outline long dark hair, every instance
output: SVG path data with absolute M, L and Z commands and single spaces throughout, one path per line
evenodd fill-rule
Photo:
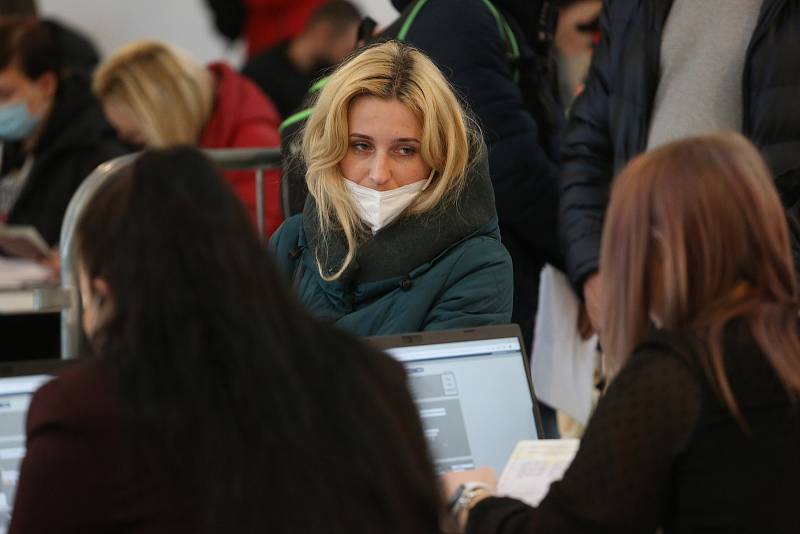
M 209 161 L 197 150 L 182 147 L 148 152 L 136 160 L 130 172 L 106 186 L 92 202 L 78 229 L 79 256 L 88 275 L 106 279 L 115 311 L 96 336 L 98 354 L 117 377 L 125 422 L 136 450 L 154 472 L 163 474 L 197 519 L 202 532 L 435 532 L 439 521 L 439 497 L 420 424 L 400 365 L 365 347 L 359 340 L 314 322 L 289 293 L 240 204 Z

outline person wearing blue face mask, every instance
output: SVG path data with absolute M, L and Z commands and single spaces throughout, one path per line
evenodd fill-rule
M 101 109 L 90 92 L 88 79 L 79 73 L 63 74 L 59 51 L 52 35 L 43 24 L 32 19 L 0 23 L 0 139 L 4 146 L 0 179 L 0 222 L 17 225 L 29 225 L 35 227 L 50 246 L 57 244 L 64 212 L 71 197 L 84 178 L 99 164 L 127 151 L 105 119 Z
M 115 131 L 107 123 L 100 107 L 91 94 L 88 78 L 79 74 L 65 74 L 61 64 L 59 50 L 46 26 L 32 19 L 0 23 L 0 141 L 2 145 L 2 164 L 0 168 L 0 224 L 33 226 L 51 247 L 57 247 L 63 217 L 70 199 L 81 183 L 97 165 L 126 152 L 125 146 L 117 139 Z M 0 360 L 54 357 L 59 355 L 59 323 L 57 314 L 0 316 Z
M 321 91 L 304 130 L 303 147 L 309 193 L 303 213 L 287 219 L 271 240 L 279 262 L 294 284 L 301 300 L 318 316 L 359 335 L 376 335 L 510 323 L 511 317 L 513 276 L 510 256 L 501 243 L 485 149 L 476 126 L 462 108 L 444 76 L 425 55 L 408 45 L 392 41 L 364 49 L 339 68 Z

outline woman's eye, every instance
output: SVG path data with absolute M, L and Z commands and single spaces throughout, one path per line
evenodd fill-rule
M 366 151 L 370 149 L 370 147 L 367 143 L 359 142 L 355 142 L 357 143 L 352 143 L 351 146 L 354 150 L 359 151 Z
M 412 155 L 416 153 L 415 149 L 411 147 L 400 147 L 396 150 L 402 155 Z

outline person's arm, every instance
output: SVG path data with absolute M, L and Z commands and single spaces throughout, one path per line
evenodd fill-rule
M 470 511 L 467 534 L 490 533 L 509 534 L 567 532 L 574 534 L 617 532 L 654 533 L 663 519 L 664 507 L 669 495 L 674 463 L 687 444 L 701 414 L 703 394 L 700 378 L 677 357 L 658 348 L 637 352 L 601 399 L 584 435 L 578 452 L 562 481 L 554 483 L 538 508 L 532 508 L 514 499 L 493 497 L 482 500 Z
M 441 330 L 498 324 L 506 324 L 510 323 L 513 295 L 513 275 L 511 259 L 506 250 L 499 241 L 490 237 L 482 237 L 473 239 L 464 246 L 452 263 L 453 267 L 444 285 L 444 290 L 427 314 L 423 330 Z
M 584 92 L 577 99 L 573 107 L 562 150 L 562 171 L 560 181 L 559 232 L 565 257 L 567 274 L 576 291 L 582 295 L 584 283 L 598 268 L 603 219 L 608 202 L 610 184 L 613 178 L 614 149 L 609 128 L 609 93 L 612 70 L 610 62 L 610 31 L 609 3 L 605 3 L 600 20 L 601 41 L 594 53 Z
M 86 440 L 69 422 L 69 418 L 63 415 L 70 403 L 61 392 L 59 380 L 55 379 L 41 388 L 34 396 L 28 412 L 26 455 L 21 467 L 9 534 L 85 533 L 90 530 L 90 524 L 96 524 L 96 517 L 105 507 L 96 488 L 94 454 Z

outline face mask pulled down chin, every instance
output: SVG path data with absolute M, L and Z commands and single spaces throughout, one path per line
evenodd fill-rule
M 349 191 L 362 219 L 372 231 L 373 235 L 399 217 L 402 212 L 409 206 L 419 194 L 427 188 L 432 178 L 433 172 L 426 180 L 421 180 L 401 187 L 386 191 L 378 191 L 361 185 L 347 179 L 344 180 L 345 185 Z
M 17 141 L 25 139 L 29 136 L 40 122 L 40 118 L 29 113 L 27 106 L 24 102 L 19 102 L 0 106 L 0 140 L 7 141 Z

